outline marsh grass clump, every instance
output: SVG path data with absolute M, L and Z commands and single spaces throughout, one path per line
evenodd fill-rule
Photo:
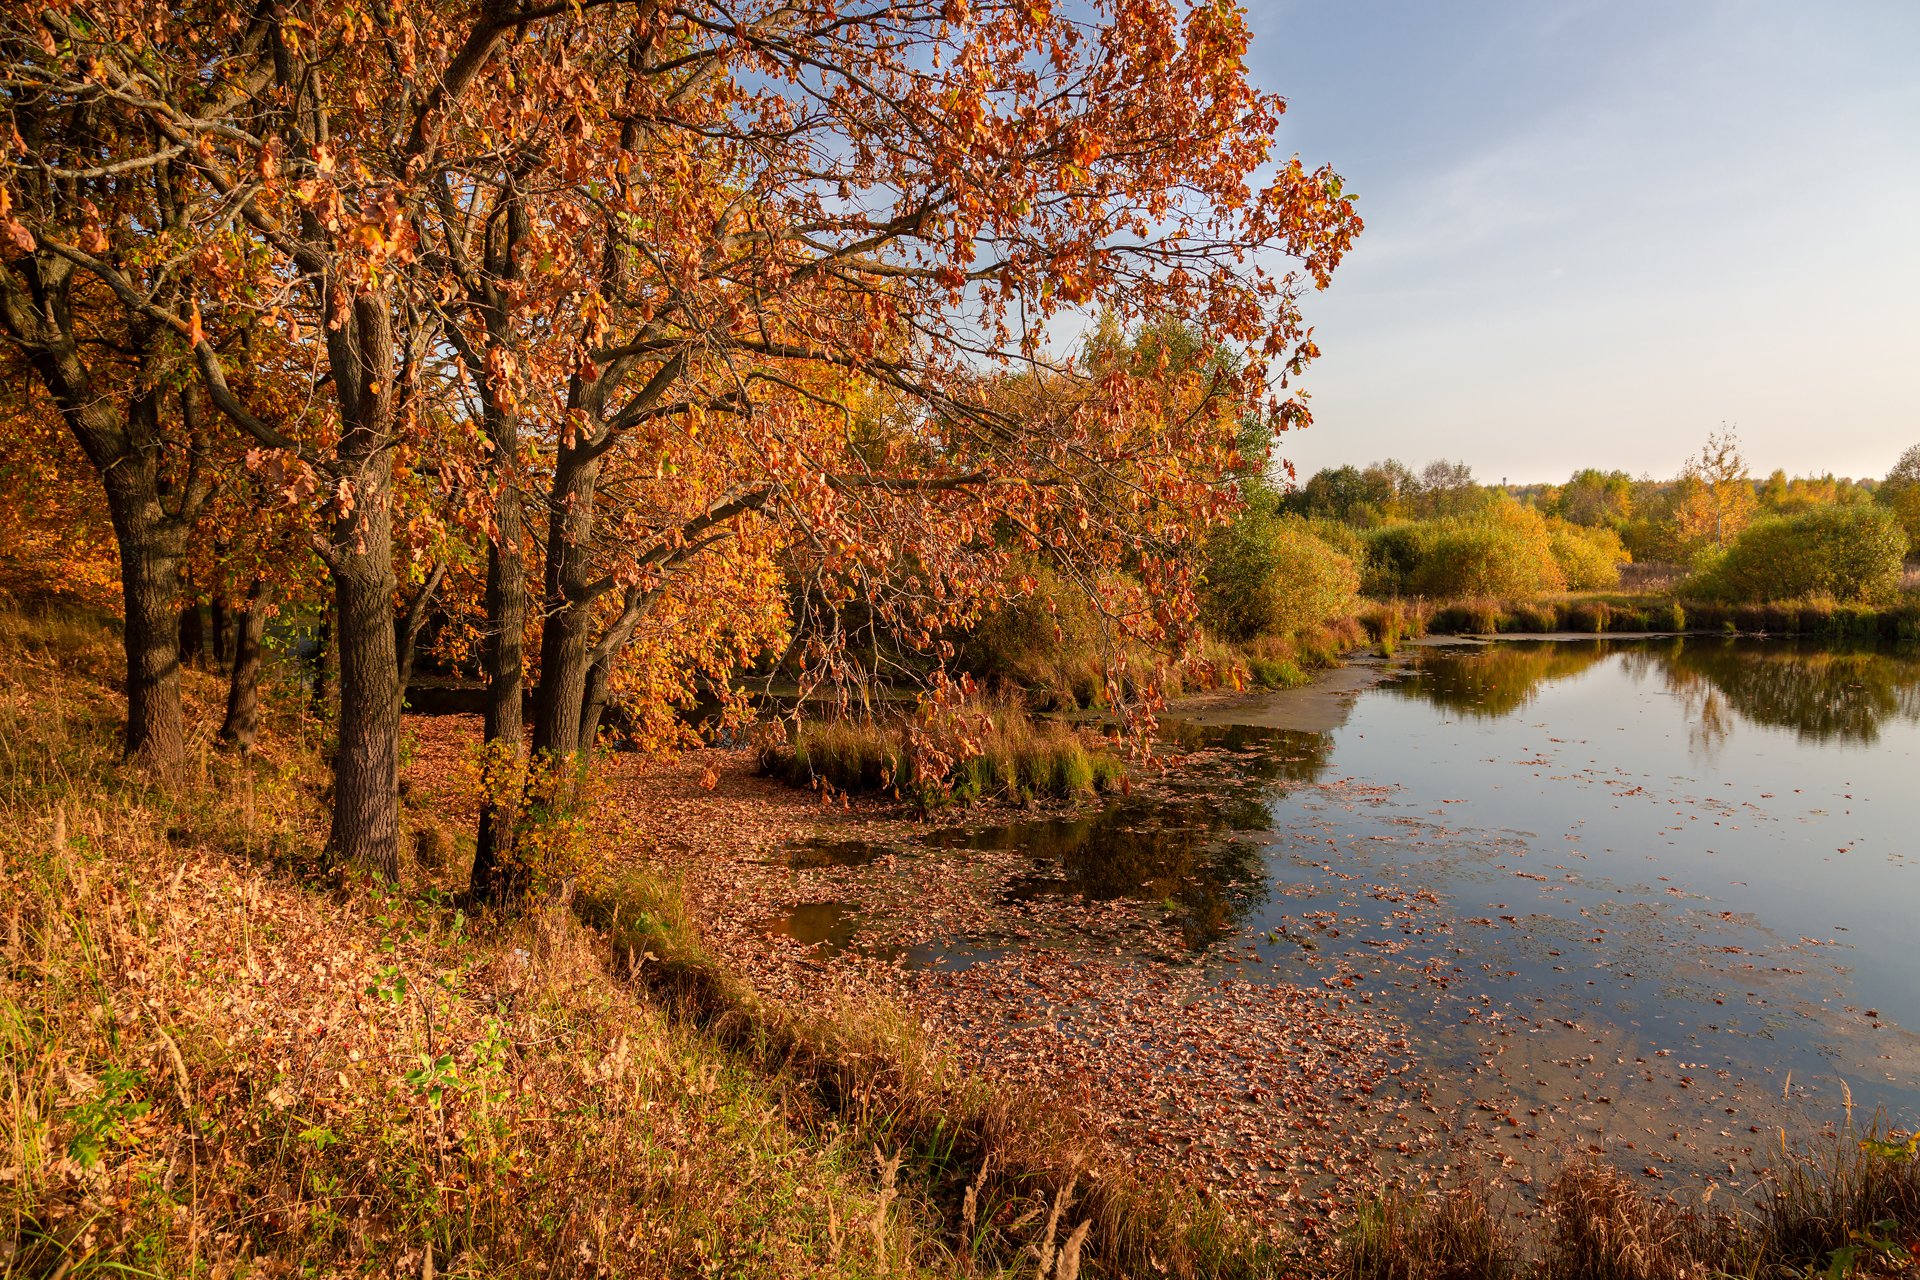
M 1543 1207 L 1548 1223 L 1542 1274 L 1576 1280 L 1715 1280 L 1732 1263 L 1746 1239 L 1741 1224 L 1723 1215 L 1709 1215 L 1642 1192 L 1623 1172 L 1609 1165 L 1585 1162 L 1565 1169 L 1549 1187 Z
M 1920 1224 L 1920 1139 L 1874 1125 L 1863 1133 L 1846 1126 L 1814 1149 L 1783 1151 L 1764 1175 L 1759 1195 L 1746 1201 L 1685 1203 L 1672 1197 L 1650 1195 L 1627 1173 L 1594 1159 L 1561 1170 L 1537 1206 L 1523 1215 L 1500 1211 L 1476 1190 L 1459 1190 L 1418 1200 L 1391 1195 L 1363 1206 L 1341 1240 L 1335 1273 L 1355 1280 L 1792 1280 L 1818 1276 L 1865 1280 L 1911 1274 Z
M 845 718 L 803 721 L 787 743 L 768 746 L 760 752 L 761 769 L 798 785 L 825 785 L 836 791 L 858 794 L 893 793 L 932 808 L 945 803 L 989 799 L 1023 802 L 1040 799 L 1075 800 L 1114 788 L 1124 776 L 1124 765 L 1108 750 L 1090 744 L 1083 732 L 1061 722 L 1036 719 L 1016 704 L 974 707 L 967 717 L 978 727 L 949 753 L 943 772 L 931 777 L 914 754 L 907 721 Z
M 1362 1207 L 1344 1234 L 1338 1275 L 1348 1280 L 1503 1280 L 1520 1272 L 1500 1218 L 1484 1195 L 1469 1191 L 1454 1191 L 1418 1200 L 1393 1192 Z

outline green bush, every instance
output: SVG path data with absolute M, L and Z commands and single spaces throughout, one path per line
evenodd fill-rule
M 1436 522 L 1404 522 L 1378 528 L 1365 535 L 1366 565 L 1363 586 L 1366 595 L 1378 598 L 1417 594 L 1416 581 L 1417 575 L 1431 553 L 1440 530 Z
M 1735 602 L 1761 602 L 1825 597 L 1840 602 L 1882 602 L 1897 594 L 1908 543 L 1894 513 L 1882 506 L 1822 506 L 1792 515 L 1764 519 L 1751 525 L 1721 554 L 1705 559 L 1687 585 L 1690 592 L 1704 598 Z
M 1539 512 L 1509 500 L 1495 499 L 1486 509 L 1471 516 L 1388 525 L 1366 535 L 1365 592 L 1372 597 L 1417 596 L 1446 600 L 1476 597 L 1519 599 L 1563 588 L 1568 580 L 1555 553 L 1553 530 Z M 1565 541 L 1592 535 L 1591 542 L 1605 553 L 1619 545 L 1609 532 L 1579 530 L 1568 525 Z M 1596 556 L 1581 549 L 1583 572 Z
M 1485 597 L 1519 600 L 1564 587 L 1564 579 L 1554 557 L 1545 520 L 1536 511 L 1507 502 L 1480 518 L 1442 523 L 1426 556 L 1412 577 L 1415 594 L 1437 598 Z
M 1103 699 L 1105 682 L 1104 643 L 1100 619 L 1084 591 L 1036 561 L 1015 567 L 1030 574 L 1036 584 L 1033 591 L 1010 600 L 986 614 L 963 643 L 958 665 L 996 691 L 1022 697 L 1037 710 L 1074 709 L 1098 705 Z
M 1210 626 L 1225 639 L 1243 641 L 1262 635 L 1286 635 L 1348 613 L 1355 603 L 1361 579 L 1354 561 L 1317 536 L 1305 521 L 1250 509 L 1234 522 L 1216 531 L 1209 541 L 1203 615 Z
M 1549 547 L 1568 590 L 1602 590 L 1617 587 L 1620 580 L 1620 567 L 1631 559 L 1618 534 L 1609 528 L 1586 528 L 1559 520 L 1549 522 Z

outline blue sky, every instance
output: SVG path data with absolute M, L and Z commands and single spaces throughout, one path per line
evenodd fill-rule
M 1253 76 L 1290 100 L 1276 150 L 1335 165 L 1357 196 L 1368 227 L 1327 293 L 1308 302 L 1324 357 L 1308 375 L 1317 425 L 1282 443 L 1303 477 L 1319 467 L 1396 456 L 1416 465 L 1441 456 L 1467 461 L 1482 480 L 1559 480 L 1583 464 L 1670 476 L 1723 420 L 1737 426 L 1754 469 L 1880 476 L 1920 434 L 1920 0 L 1829 4 L 1648 2 L 1644 0 L 1252 0 Z

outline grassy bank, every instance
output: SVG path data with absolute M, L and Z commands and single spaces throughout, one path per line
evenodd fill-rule
M 1391 645 L 1400 639 L 1427 634 L 1538 634 L 1560 632 L 1599 634 L 1645 631 L 1786 635 L 1854 643 L 1903 643 L 1920 641 L 1920 600 L 1909 597 L 1887 606 L 1845 605 L 1826 600 L 1741 604 L 1688 600 L 1662 595 L 1594 593 L 1532 600 L 1471 599 L 1437 603 L 1420 600 L 1368 602 L 1359 618 L 1376 641 Z

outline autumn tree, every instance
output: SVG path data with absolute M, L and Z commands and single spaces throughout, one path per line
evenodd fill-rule
M 1906 449 L 1874 492 L 1874 499 L 1891 509 L 1908 538 L 1910 549 L 1920 549 L 1920 444 Z
M 1710 435 L 1699 453 L 1688 460 L 1680 478 L 1673 518 L 1682 547 L 1723 549 L 1751 522 L 1758 504 L 1754 486 L 1741 453 L 1736 430 L 1726 426 Z
M 32 371 L 85 456 L 105 497 L 118 551 L 124 612 L 125 755 L 167 772 L 181 765 L 186 745 L 179 684 L 180 567 L 190 532 L 211 493 L 213 478 L 207 462 L 210 407 L 198 388 L 187 384 L 183 344 L 153 312 L 184 304 L 191 293 L 191 266 L 177 251 L 187 231 L 186 176 L 176 153 L 155 145 L 152 133 L 94 92 L 62 92 L 53 82 L 51 30 L 22 11 L 0 22 L 0 57 L 13 71 L 0 88 L 9 141 L 0 144 L 0 337 Z M 129 292 L 123 300 L 75 257 L 107 265 Z M 76 245 L 75 253 L 61 252 L 60 237 Z
M 699 559 L 774 546 L 804 583 L 800 662 L 815 672 L 851 662 L 843 612 L 857 601 L 880 631 L 936 653 L 941 633 L 968 621 L 1016 543 L 1096 567 L 1130 554 L 1165 628 L 1192 614 L 1176 558 L 1153 553 L 1219 508 L 1228 448 L 1212 419 L 1162 413 L 1143 389 L 1165 370 L 1113 367 L 1044 351 L 1039 335 L 1054 316 L 1105 306 L 1123 322 L 1180 313 L 1250 354 L 1217 393 L 1251 405 L 1313 354 L 1296 306 L 1301 288 L 1323 283 L 1358 225 L 1335 177 L 1283 163 L 1267 186 L 1254 186 L 1281 103 L 1244 82 L 1245 26 L 1230 10 L 1124 4 L 1075 19 L 1022 7 L 906 5 L 868 14 L 801 14 L 784 7 L 593 12 L 544 24 L 502 55 L 523 95 L 485 127 L 495 150 L 444 181 L 420 216 L 420 242 L 441 276 L 436 301 L 487 418 L 503 496 L 540 486 L 544 531 L 531 754 L 572 760 L 589 744 L 597 679 Z M 511 513 L 495 516 L 489 613 L 495 737 L 507 737 L 523 572 Z M 1016 368 L 1049 381 L 1051 393 L 1029 413 L 1007 410 L 1002 378 Z M 537 467 L 514 462 L 508 431 L 536 444 Z M 1283 390 L 1273 416 L 1298 422 L 1304 410 Z M 1298 260 L 1299 274 L 1272 275 L 1269 254 Z

